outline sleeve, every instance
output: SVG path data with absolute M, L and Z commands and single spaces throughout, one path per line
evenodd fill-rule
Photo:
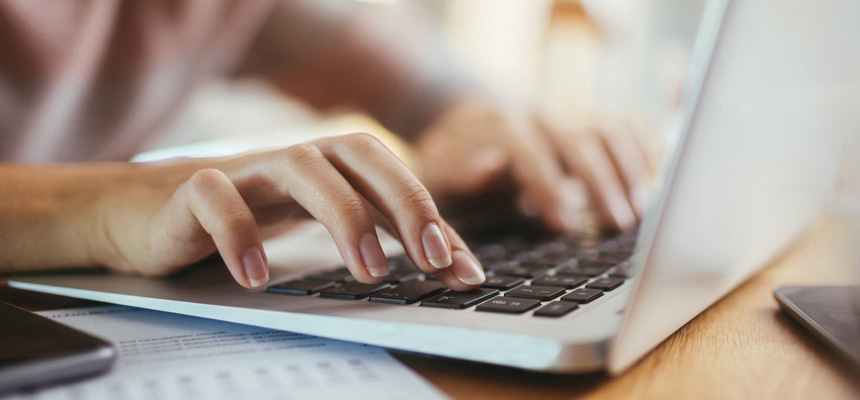
M 270 80 L 287 93 L 300 98 L 319 109 L 357 107 L 373 116 L 389 129 L 407 139 L 412 138 L 452 101 L 464 92 L 479 90 L 477 83 L 457 68 L 437 28 L 415 10 L 343 1 L 280 0 L 276 5 L 235 73 L 236 76 L 256 76 Z

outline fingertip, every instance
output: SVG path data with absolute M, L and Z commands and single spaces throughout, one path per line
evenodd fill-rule
M 447 287 L 452 290 L 461 292 L 466 291 L 474 290 L 480 286 L 480 284 L 468 284 L 464 282 L 454 273 L 453 268 L 450 268 L 442 270 L 433 275 Z
M 253 288 L 257 288 L 266 284 L 269 280 L 269 274 L 267 262 L 265 261 L 262 250 L 259 247 L 255 246 L 248 249 L 243 253 L 242 260 L 244 273 L 249 285 Z
M 580 225 L 575 212 L 568 206 L 563 204 L 555 207 L 551 215 L 553 221 L 552 225 L 556 226 L 556 230 L 562 233 L 573 233 L 579 230 Z
M 625 198 L 617 199 L 618 198 L 611 200 L 610 211 L 615 227 L 621 230 L 631 229 L 636 224 L 637 218 L 632 206 Z
M 452 257 L 449 256 L 443 259 L 428 259 L 428 260 L 433 267 L 437 269 L 443 269 L 449 267 L 452 263 Z
M 455 250 L 453 256 L 452 271 L 459 281 L 470 286 L 474 286 L 482 284 L 486 279 L 485 273 L 479 263 L 463 250 Z
M 269 276 L 267 273 L 263 278 L 259 279 L 250 279 L 249 277 L 249 283 L 252 288 L 258 288 L 266 284 L 269 280 Z
M 389 275 L 389 271 L 387 268 L 375 267 L 368 267 L 368 272 L 370 276 L 374 278 L 378 278 L 385 277 Z
M 451 242 L 452 250 L 452 260 L 450 267 L 439 270 L 434 275 L 448 287 L 453 290 L 458 291 L 469 291 L 477 288 L 486 280 L 486 276 L 481 265 L 470 251 L 465 243 L 454 230 L 448 224 L 443 221 L 442 226 Z
M 516 205 L 520 213 L 528 217 L 537 217 L 540 213 L 540 211 L 534 200 L 529 195 L 525 193 L 521 193 L 517 198 Z
M 367 272 L 371 277 L 376 278 L 387 276 L 389 273 L 389 268 L 387 260 L 375 232 L 368 232 L 360 239 L 359 249 L 362 261 Z
M 449 243 L 438 224 L 434 222 L 430 222 L 423 230 L 421 240 L 425 256 L 430 264 L 437 269 L 441 269 L 449 267 L 452 262 L 451 252 Z
M 385 276 L 375 277 L 367 275 L 364 275 L 354 274 L 355 279 L 359 282 L 365 284 L 375 284 L 380 283 L 385 280 Z
M 641 185 L 637 185 L 631 192 L 631 203 L 638 219 L 641 221 L 644 217 L 647 211 L 649 199 L 649 192 L 646 188 Z

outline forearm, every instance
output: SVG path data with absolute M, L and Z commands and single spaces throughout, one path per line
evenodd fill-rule
M 268 266 L 259 229 L 261 223 L 316 218 L 329 230 L 347 267 L 362 283 L 379 283 L 389 267 L 377 236 L 372 209 L 376 209 L 401 241 L 416 267 L 435 276 L 454 290 L 472 290 L 484 280 L 480 266 L 453 230 L 441 218 L 428 192 L 407 168 L 379 141 L 366 133 L 327 138 L 282 149 L 223 158 L 184 160 L 153 164 L 85 164 L 43 167 L 0 164 L 0 253 L 0 273 L 39 269 L 98 266 L 146 275 L 166 275 L 218 252 L 236 281 L 247 288 L 259 287 L 268 280 Z
M 123 174 L 129 168 L 121 164 L 83 164 L 79 166 L 32 166 L 9 164 L 0 164 L 0 231 L 0 273 L 26 270 L 93 266 L 98 264 L 95 245 L 99 237 L 99 219 L 96 208 L 100 197 L 107 187 L 121 180 Z
M 412 137 L 423 128 L 443 109 L 456 98 L 465 92 L 477 90 L 477 84 L 456 68 L 444 45 L 432 27 L 415 15 L 385 12 L 380 10 L 359 8 L 333 28 L 320 48 L 305 52 L 303 59 L 295 60 L 281 72 L 272 76 L 277 85 L 289 94 L 298 96 L 318 108 L 325 109 L 348 106 L 356 106 L 369 113 L 394 132 L 408 138 Z

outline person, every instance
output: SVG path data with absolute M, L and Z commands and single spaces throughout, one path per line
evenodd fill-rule
M 146 1 L 81 0 L 59 3 L 40 0 L 1 0 L 0 5 L 0 199 L 0 273 L 95 266 L 150 276 L 166 274 L 218 252 L 237 283 L 247 288 L 259 287 L 268 281 L 268 265 L 259 228 L 277 221 L 316 218 L 329 230 L 349 271 L 361 282 L 375 283 L 389 272 L 374 223 L 389 225 L 417 269 L 433 274 L 454 291 L 479 287 L 485 276 L 480 264 L 460 237 L 440 215 L 435 202 L 466 198 L 506 185 L 512 186 L 519 205 L 557 233 L 577 230 L 577 223 L 556 183 L 573 174 L 584 181 L 605 225 L 623 229 L 634 225 L 643 212 L 646 155 L 622 136 L 586 129 L 574 133 L 541 129 L 526 109 L 508 106 L 450 66 L 443 47 L 413 20 L 377 19 L 375 12 L 352 3 L 277 0 L 243 1 L 182 0 Z M 321 139 L 281 149 L 222 158 L 176 160 L 145 164 L 126 162 L 158 129 L 194 85 L 215 76 L 260 78 L 322 110 L 347 105 L 361 108 L 414 145 L 419 167 L 417 176 L 373 136 L 359 133 Z

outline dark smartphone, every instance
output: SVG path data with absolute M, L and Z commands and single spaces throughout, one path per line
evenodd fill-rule
M 108 342 L 6 303 L 0 301 L 0 394 L 12 391 L 32 388 L 51 383 L 67 381 L 108 371 L 116 359 L 116 351 Z
M 860 373 L 860 286 L 782 286 L 775 288 L 774 293 L 778 302 L 786 312 L 821 341 L 842 357 Z

